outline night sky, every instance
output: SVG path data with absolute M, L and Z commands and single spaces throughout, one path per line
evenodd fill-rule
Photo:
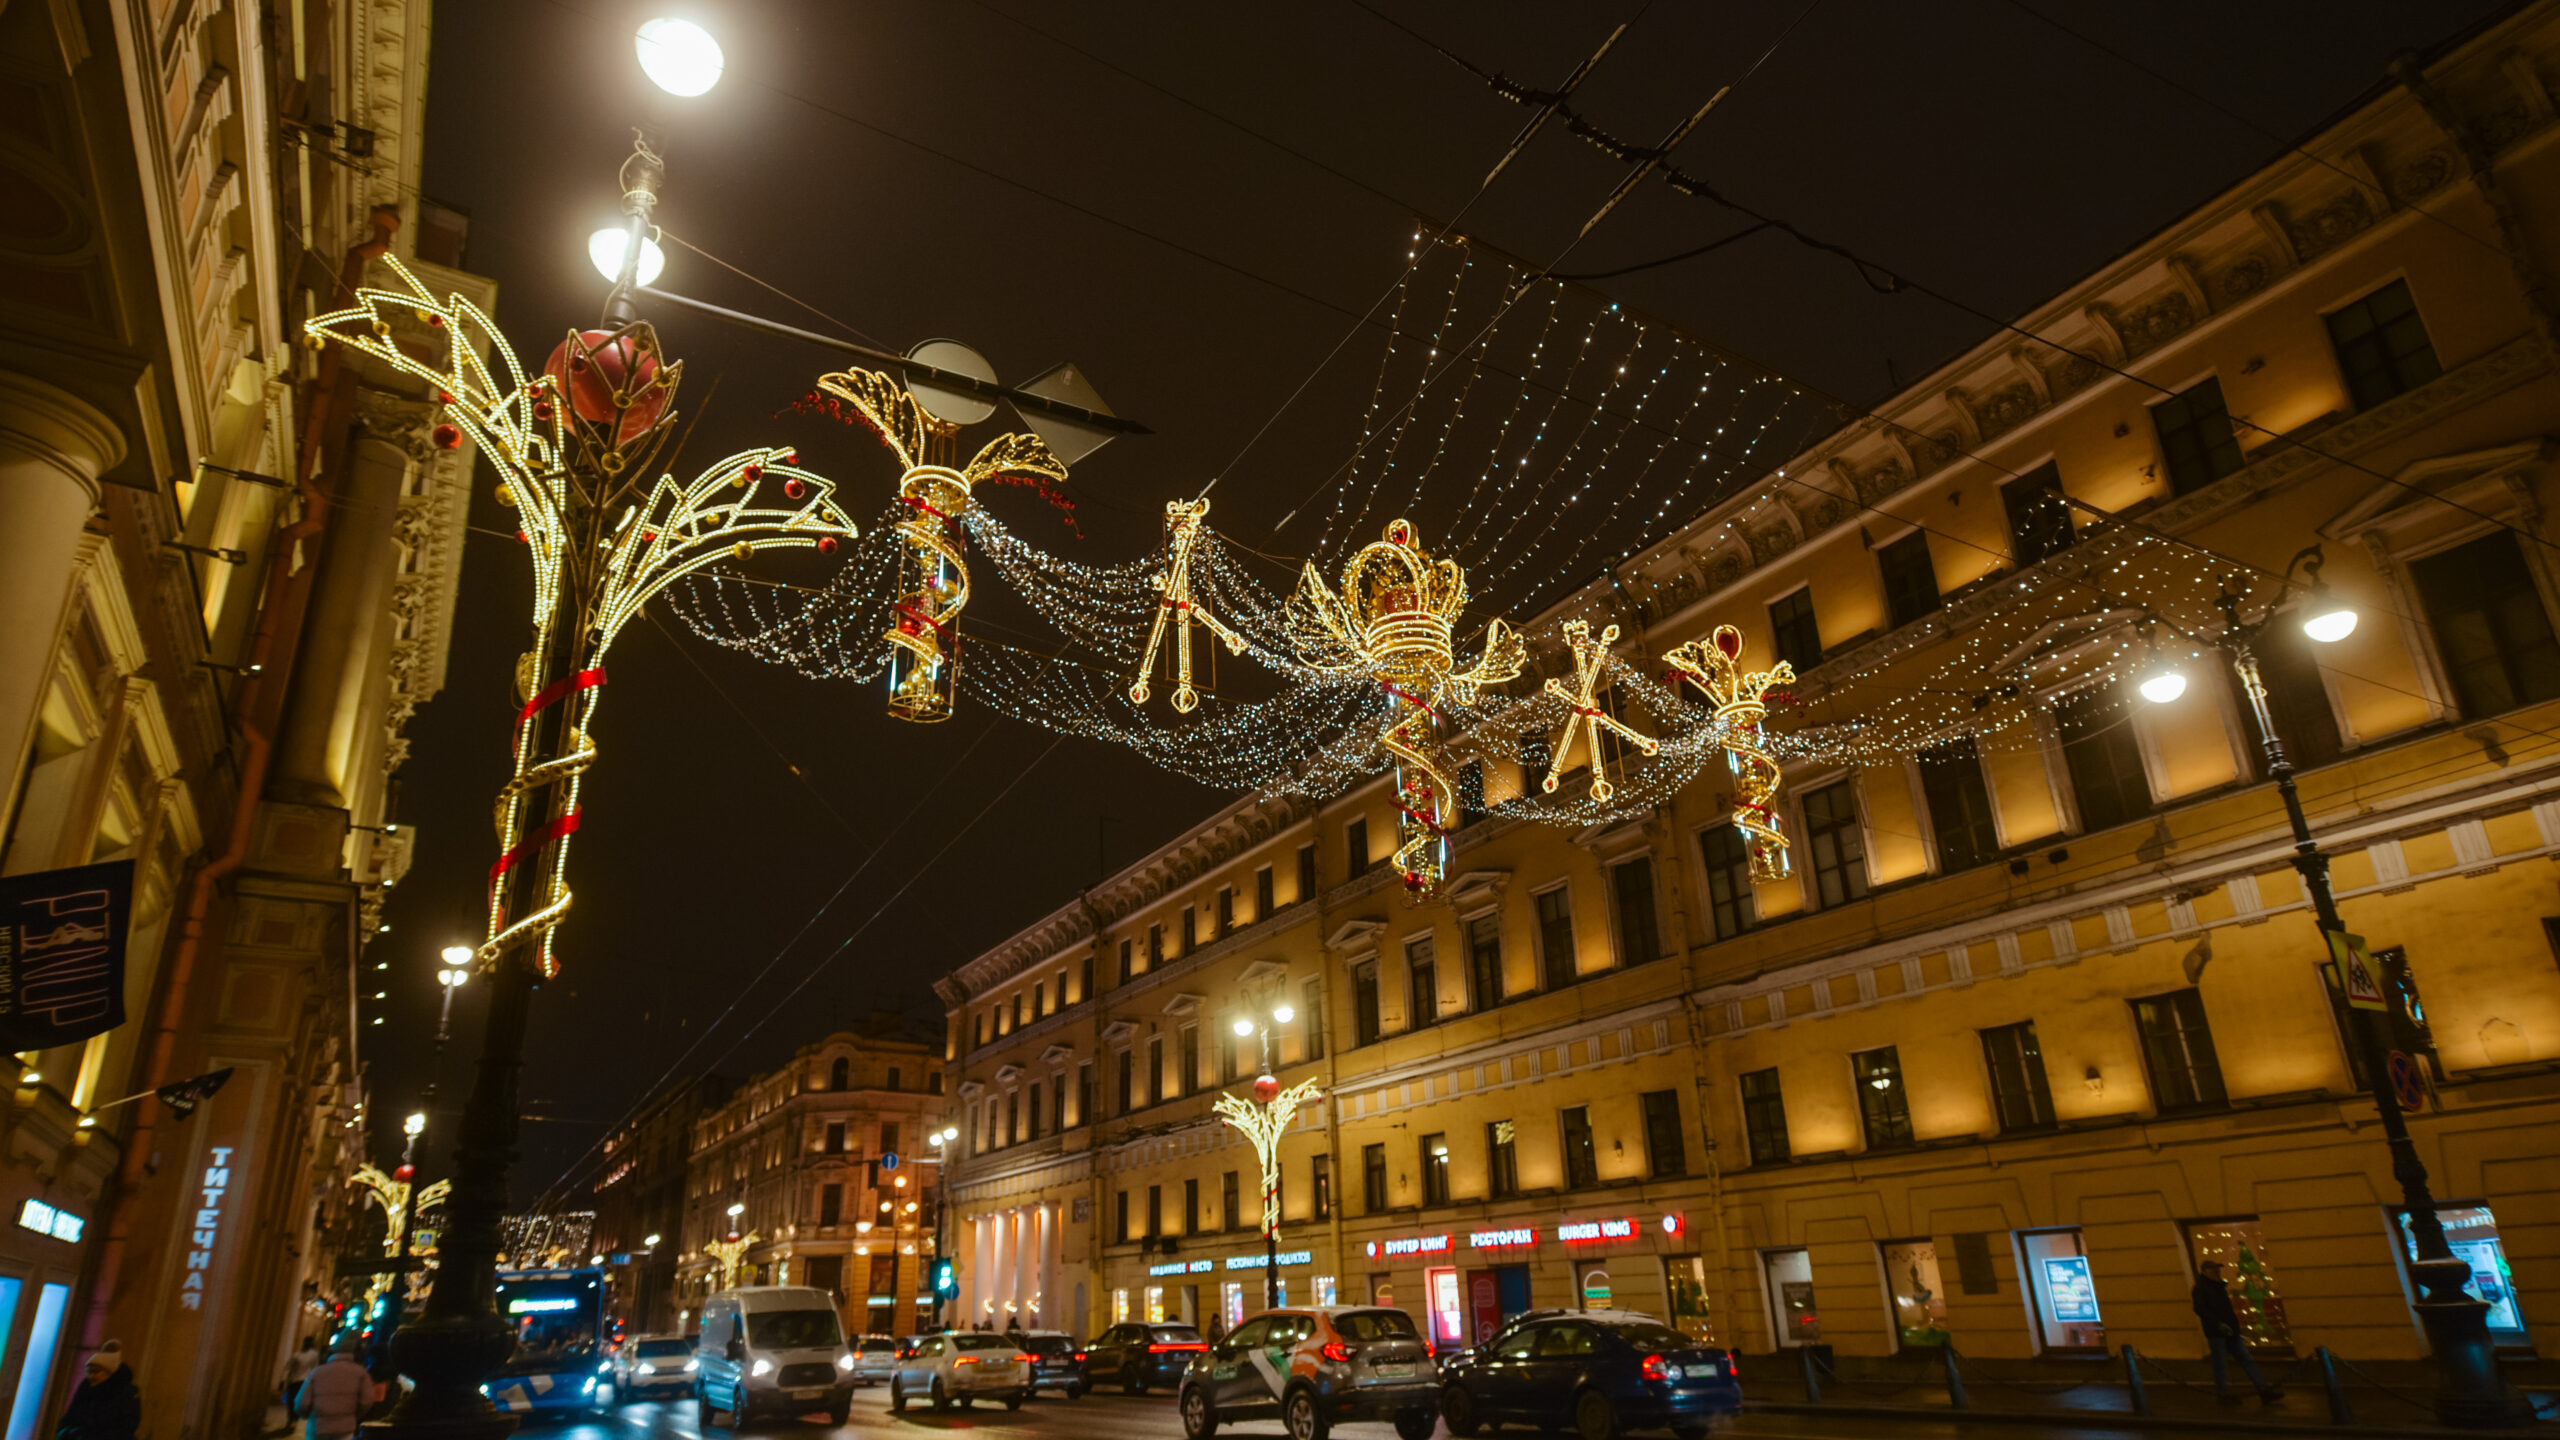
M 673 243 L 662 287 L 792 323 L 901 350 L 936 335 L 974 344 L 1010 382 L 1073 359 L 1116 408 L 1157 433 L 1117 441 L 1075 468 L 1080 539 L 1024 490 L 987 501 L 1019 535 L 1068 558 L 1119 562 L 1156 545 L 1163 505 L 1219 475 L 1214 524 L 1259 549 L 1300 554 L 1311 532 L 1271 526 L 1345 459 L 1377 373 L 1382 333 L 1357 335 L 1248 452 L 1245 445 L 1398 273 L 1416 218 L 1455 214 L 1527 117 L 1449 60 L 1358 3 L 1033 5 L 1024 0 L 619 4 L 609 0 L 446 0 L 434 14 L 424 194 L 471 216 L 466 267 L 498 282 L 497 318 L 531 365 L 603 302 L 584 239 L 614 219 L 631 124 L 651 122 L 667 146 L 664 229 L 789 294 L 787 300 Z M 934 1028 L 931 981 L 1200 819 L 1225 798 L 1099 743 L 1067 739 L 971 705 L 938 727 L 889 720 L 878 687 L 807 680 L 697 639 L 657 605 L 612 651 L 560 947 L 566 973 L 539 995 L 526 1067 L 520 1202 L 545 1190 L 583 1204 L 586 1149 L 670 1069 L 748 1074 L 879 1008 Z M 1726 193 L 2003 316 L 2026 310 L 2234 181 L 2376 84 L 2394 53 L 2433 45 L 2499 8 L 2483 0 L 2263 0 L 2259 3 L 1773 0 L 1619 6 L 1451 0 L 1380 8 L 1480 68 L 1552 86 L 1624 19 L 1633 27 L 1576 99 L 1599 124 L 1649 143 L 1725 83 L 1741 81 L 1676 156 Z M 510 714 L 509 667 L 526 642 L 529 568 L 481 467 L 446 691 L 416 717 L 395 818 L 418 829 L 418 861 L 391 897 L 363 1028 L 377 1116 L 406 1114 L 427 1079 L 440 947 L 476 938 Z M 1980 338 L 1988 326 L 1923 296 L 1881 294 L 1848 265 L 1766 231 L 1696 260 L 1597 282 L 1632 305 L 1816 388 L 1865 406 Z M 660 312 L 694 464 L 752 443 L 796 444 L 867 523 L 897 477 L 868 435 L 784 410 L 841 357 Z M 1621 177 L 1618 165 L 1555 127 L 1471 207 L 1462 229 L 1519 255 L 1553 257 Z M 1601 272 L 1694 248 L 1742 227 L 1728 211 L 1648 184 L 1558 268 Z M 639 74 L 630 33 L 656 13 L 692 18 L 720 39 L 729 68 L 708 96 L 670 101 Z M 478 1049 L 478 985 L 458 1000 L 437 1128 L 448 1137 Z M 970 622 L 1027 624 L 982 575 Z

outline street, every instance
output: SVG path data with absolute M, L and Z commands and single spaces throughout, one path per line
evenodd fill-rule
M 832 1432 L 863 1438 L 951 1433 L 1005 1440 L 1023 1437 L 1108 1435 L 1113 1440 L 1179 1440 L 1180 1423 L 1170 1394 L 1135 1397 L 1096 1393 L 1073 1402 L 1050 1392 L 1014 1413 L 993 1402 L 937 1415 L 920 1406 L 901 1417 L 888 1413 L 885 1387 L 857 1391 L 850 1423 L 839 1431 L 820 1419 L 757 1423 L 750 1432 L 760 1440 L 812 1440 Z M 1960 1440 L 1980 1435 L 2022 1440 L 2067 1435 L 2082 1440 L 2108 1440 L 2226 1432 L 2181 1429 L 2103 1430 L 2025 1425 L 2013 1422 L 1967 1423 L 1780 1415 L 1745 1416 L 1716 1433 L 1721 1437 L 1783 1437 L 1792 1440 Z M 521 1433 L 535 1440 L 728 1440 L 736 1433 L 722 1426 L 698 1430 L 691 1401 L 637 1402 L 620 1408 L 615 1422 L 529 1423 Z M 1380 1423 L 1338 1427 L 1343 1440 L 1393 1440 L 1393 1427 Z M 1222 1427 L 1221 1434 L 1280 1437 L 1285 1433 L 1277 1419 Z

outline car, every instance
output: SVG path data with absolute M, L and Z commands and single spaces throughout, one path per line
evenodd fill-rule
M 1043 1389 L 1060 1389 L 1071 1399 L 1080 1399 L 1088 1388 L 1084 1370 L 1085 1352 L 1066 1332 L 1035 1330 L 1021 1336 L 1021 1349 L 1034 1357 L 1032 1386 L 1033 1392 Z
M 693 1341 L 688 1335 L 642 1335 L 625 1341 L 613 1354 L 613 1390 L 617 1404 L 664 1394 L 689 1395 L 694 1386 L 697 1367 L 693 1357 Z
M 796 1416 L 823 1408 L 838 1426 L 849 1416 L 854 1359 L 845 1346 L 841 1322 L 830 1292 L 807 1287 L 753 1286 L 720 1291 L 705 1300 L 695 1357 L 697 1425 L 708 1431 L 715 1410 L 728 1410 L 739 1429 L 761 1415 Z
M 1683 1440 L 1693 1440 L 1740 1409 L 1742 1397 L 1736 1360 L 1728 1351 L 1696 1341 L 1646 1314 L 1601 1310 L 1545 1317 L 1499 1331 L 1493 1340 L 1445 1364 L 1440 1413 L 1451 1435 L 1464 1439 L 1506 1421 L 1548 1430 L 1568 1426 L 1583 1440 L 1612 1440 L 1630 1430 L 1668 1428 Z
M 852 1377 L 855 1387 L 885 1382 L 895 1374 L 900 1355 L 912 1343 L 887 1335 L 865 1335 L 848 1338 L 847 1347 L 854 1359 Z
M 1087 1384 L 1095 1389 L 1107 1383 L 1118 1383 L 1128 1395 L 1142 1394 L 1152 1387 L 1176 1388 L 1193 1359 L 1209 1347 L 1197 1329 L 1184 1323 L 1133 1323 L 1114 1325 L 1085 1349 L 1084 1376 Z
M 1401 1440 L 1430 1440 L 1438 1423 L 1441 1392 L 1431 1350 L 1406 1311 L 1373 1306 L 1279 1309 L 1255 1315 L 1194 1359 L 1179 1385 L 1179 1411 L 1186 1440 L 1209 1440 L 1223 1423 L 1247 1419 L 1279 1417 L 1293 1440 L 1324 1440 L 1334 1423 L 1391 1420 Z
M 902 1356 L 890 1381 L 889 1410 L 894 1414 L 904 1414 L 911 1396 L 922 1395 L 936 1412 L 949 1409 L 954 1403 L 965 1410 L 979 1397 L 999 1398 L 1009 1410 L 1019 1409 L 1030 1394 L 1033 1359 L 1018 1348 L 1014 1338 L 986 1332 L 961 1332 L 921 1337 L 912 1354 Z

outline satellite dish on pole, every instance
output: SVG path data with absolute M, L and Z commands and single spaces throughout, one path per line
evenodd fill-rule
M 1070 467 L 1114 438 L 1114 431 L 1051 412 L 1016 406 L 1017 412 L 1024 424 L 1042 439 L 1053 454 Z M 1072 362 L 1060 364 L 1015 388 L 1025 393 L 1068 404 L 1108 417 L 1114 413 Z
M 979 395 L 948 388 L 910 375 L 903 380 L 910 395 L 936 420 L 963 427 L 983 421 L 994 413 L 996 403 Z M 946 339 L 932 339 L 920 343 L 908 352 L 908 358 L 944 370 L 994 383 L 997 371 L 985 357 L 963 343 Z

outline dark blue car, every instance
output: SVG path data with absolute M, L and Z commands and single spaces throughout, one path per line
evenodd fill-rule
M 1701 1344 L 1648 1317 L 1625 1312 L 1588 1312 L 1535 1320 L 1509 1329 L 1445 1365 L 1441 1415 L 1451 1435 L 1465 1438 L 1504 1421 L 1548 1429 L 1570 1427 L 1581 1440 L 1612 1440 L 1627 1430 L 1668 1428 L 1684 1439 L 1702 1435 L 1720 1418 L 1740 1410 L 1741 1392 L 1733 1358 L 1727 1351 Z

